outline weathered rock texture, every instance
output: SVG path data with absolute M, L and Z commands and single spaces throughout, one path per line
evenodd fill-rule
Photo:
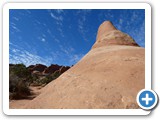
M 93 48 L 101 47 L 102 46 L 117 45 L 125 45 L 134 46 L 138 46 L 138 44 L 128 35 L 118 30 L 114 27 L 110 21 L 106 21 L 104 22 L 100 25 L 100 26 L 98 30 L 97 39 L 94 45 L 93 44 Z
M 62 109 L 69 108 L 76 108 L 82 109 L 80 108 L 88 109 L 92 108 L 95 109 L 100 108 L 104 109 L 133 108 L 138 108 L 136 101 L 136 96 L 139 91 L 145 87 L 145 49 L 138 46 L 132 38 L 126 34 L 118 30 L 113 26 L 111 22 L 106 21 L 99 27 L 98 32 L 97 39 L 91 50 L 75 65 L 63 74 L 57 79 L 50 83 L 42 89 L 42 93 L 23 108 L 35 108 L 39 109 L 48 108 L 53 108 L 51 109 L 58 108 Z

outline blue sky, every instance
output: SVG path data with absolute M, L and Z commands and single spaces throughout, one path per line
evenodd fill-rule
M 93 9 L 74 10 L 54 9 L 42 9 L 44 10 L 38 9 L 11 9 L 9 19 L 9 57 L 10 63 L 16 64 L 18 63 L 22 63 L 28 66 L 32 64 L 44 64 L 48 66 L 51 64 L 68 65 L 72 65 L 78 62 L 91 48 L 95 41 L 98 28 L 101 23 L 106 20 L 110 20 L 114 25 L 118 29 L 128 34 L 133 37 L 133 38 L 140 46 L 145 47 L 145 10 L 127 9 L 122 10 L 114 9 L 97 10 Z

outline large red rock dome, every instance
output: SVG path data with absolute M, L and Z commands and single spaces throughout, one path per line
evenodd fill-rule
M 54 109 L 82 109 L 80 108 L 87 109 L 117 109 L 122 108 L 120 109 L 133 108 L 139 108 L 136 101 L 136 97 L 138 92 L 145 87 L 145 49 L 141 47 L 136 47 L 138 46 L 132 38 L 128 35 L 118 30 L 113 26 L 111 22 L 106 21 L 100 25 L 97 35 L 97 39 L 91 50 L 75 65 L 71 68 L 65 72 L 58 78 L 50 83 L 42 89 L 42 93 L 25 106 L 23 108 L 45 109 L 49 108 Z

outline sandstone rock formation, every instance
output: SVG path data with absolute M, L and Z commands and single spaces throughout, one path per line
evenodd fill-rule
M 43 71 L 43 74 L 51 74 L 55 72 L 55 71 L 59 71 L 60 74 L 64 73 L 66 71 L 71 67 L 67 66 L 62 66 L 55 64 L 53 64 L 51 65 Z
M 91 50 L 75 65 L 63 74 L 58 78 L 50 83 L 42 89 L 42 93 L 23 108 L 45 109 L 49 108 L 54 109 L 58 108 L 59 109 L 75 109 L 73 108 L 82 109 L 80 108 L 89 109 L 98 109 L 96 108 L 105 109 L 134 108 L 138 108 L 136 101 L 136 96 L 139 91 L 145 87 L 145 49 L 138 46 L 132 38 L 128 35 L 118 30 L 113 26 L 111 22 L 105 21 L 98 29 L 97 39 Z
M 68 70 L 69 69 L 71 68 L 68 66 L 62 66 L 59 70 L 59 71 L 61 74 Z
M 36 71 L 42 72 L 46 69 L 44 68 L 47 68 L 47 66 L 41 64 L 37 64 L 35 65 L 30 65 L 28 68 L 31 72 Z
M 44 65 L 40 64 L 35 64 L 37 65 L 31 65 L 27 67 L 29 71 L 33 74 L 42 75 L 48 75 L 54 73 L 56 71 L 57 71 L 61 74 L 68 70 L 70 67 L 68 66 L 63 66 L 55 64 L 52 64 L 48 67 Z M 10 65 L 11 67 L 11 64 Z
M 53 73 L 61 68 L 61 66 L 53 64 L 51 65 L 43 71 L 43 73 L 48 74 L 49 74 Z
M 97 39 L 94 45 L 93 44 L 93 48 L 95 48 L 101 46 L 116 45 L 127 45 L 134 46 L 138 46 L 138 44 L 128 35 L 118 30 L 114 27 L 110 21 L 105 21 L 107 22 L 103 22 L 100 26 L 98 30 Z

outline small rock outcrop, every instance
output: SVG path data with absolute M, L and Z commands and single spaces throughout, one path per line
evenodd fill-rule
M 41 64 L 37 64 L 35 65 L 30 65 L 28 68 L 31 72 L 36 71 L 42 72 L 46 69 L 44 68 L 47 68 L 47 66 Z
M 31 65 L 27 67 L 29 71 L 33 74 L 44 75 L 48 75 L 54 73 L 55 71 L 59 71 L 60 74 L 64 73 L 66 71 L 71 67 L 67 66 L 63 66 L 55 64 L 52 64 L 48 67 L 44 65 L 40 64 L 35 64 L 37 65 Z
M 68 70 L 70 67 L 68 66 L 62 66 L 59 70 L 59 71 L 61 74 Z
M 51 65 L 44 70 L 43 73 L 45 74 L 49 74 L 53 73 L 61 68 L 63 66 L 56 65 L 58 64 L 53 64 Z

